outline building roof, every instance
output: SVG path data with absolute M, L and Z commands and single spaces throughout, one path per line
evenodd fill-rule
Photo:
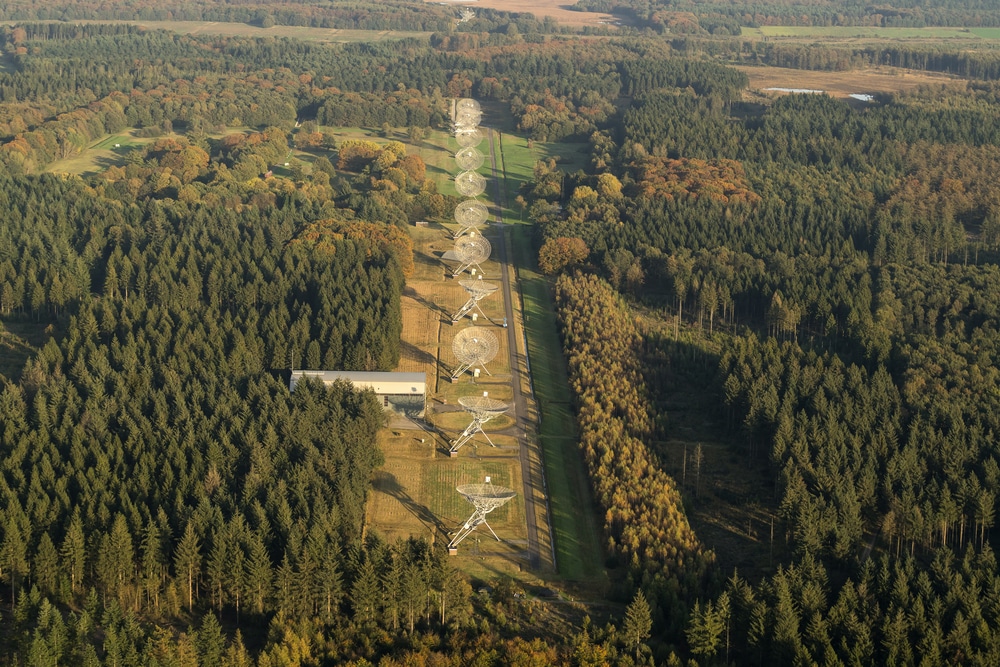
M 302 377 L 315 377 L 326 383 L 332 383 L 341 379 L 351 382 L 358 389 L 372 389 L 378 394 L 426 394 L 426 374 L 422 372 L 365 372 L 343 371 L 301 370 L 291 372 L 290 390 L 294 390 L 296 384 Z

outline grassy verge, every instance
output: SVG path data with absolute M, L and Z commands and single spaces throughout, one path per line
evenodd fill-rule
M 593 579 L 600 576 L 603 570 L 600 534 L 594 511 L 580 511 L 585 508 L 593 508 L 586 472 L 576 440 L 574 418 L 571 410 L 567 371 L 557 332 L 554 309 L 546 279 L 533 270 L 533 253 L 528 226 L 518 226 L 512 235 L 514 261 L 517 266 L 523 302 L 529 359 L 533 361 L 531 371 L 534 393 L 540 412 L 539 434 L 544 456 L 559 574 L 568 580 Z
M 514 224 L 509 237 L 511 241 L 511 262 L 515 267 L 523 308 L 523 318 L 534 401 L 538 410 L 539 441 L 542 451 L 558 572 L 565 579 L 575 581 L 595 581 L 604 575 L 600 532 L 590 493 L 589 482 L 576 440 L 574 416 L 571 409 L 567 370 L 557 331 L 554 309 L 547 279 L 537 272 L 531 238 L 531 227 L 526 224 Z M 561 168 L 570 172 L 583 164 L 586 145 L 532 142 L 503 128 L 499 139 L 498 166 L 502 168 L 507 206 L 503 213 L 508 222 L 521 221 L 523 213 L 514 201 L 522 185 L 532 181 L 534 164 L 539 160 L 555 157 Z

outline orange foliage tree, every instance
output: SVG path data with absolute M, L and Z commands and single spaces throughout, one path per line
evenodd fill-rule
M 539 251 L 538 262 L 539 267 L 542 272 L 549 275 L 557 274 L 566 268 L 582 262 L 588 258 L 590 251 L 585 242 L 581 238 L 560 236 L 546 240 Z

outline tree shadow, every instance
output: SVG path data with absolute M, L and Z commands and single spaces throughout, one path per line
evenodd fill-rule
M 398 501 L 406 510 L 432 532 L 437 531 L 440 536 L 446 536 L 450 528 L 425 506 L 417 502 L 402 488 L 393 474 L 380 470 L 376 475 L 376 483 L 378 488 Z
M 436 357 L 405 340 L 401 342 L 401 350 L 403 358 L 412 359 L 423 364 L 437 365 L 437 361 Z
M 433 312 L 437 312 L 448 317 L 448 321 L 451 322 L 451 314 L 441 306 L 431 302 L 426 299 L 410 286 L 406 286 L 403 290 L 403 296 L 410 298 L 429 310 Z M 444 264 L 443 260 L 441 263 Z

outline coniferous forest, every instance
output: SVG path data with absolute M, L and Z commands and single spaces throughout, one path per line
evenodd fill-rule
M 34 350 L 0 354 L 0 663 L 16 665 L 585 665 L 1000 664 L 1000 571 L 993 548 L 1000 479 L 1000 91 L 994 53 L 935 47 L 807 49 L 725 40 L 743 27 L 780 21 L 874 25 L 873 8 L 773 2 L 749 16 L 726 4 L 587 2 L 578 7 L 633 17 L 623 34 L 577 35 L 547 19 L 489 10 L 456 27 L 449 8 L 407 3 L 30 3 L 0 2 L 0 65 L 0 324 L 37 342 Z M 426 165 L 401 142 L 334 141 L 332 127 L 449 129 L 449 99 L 466 95 L 510 112 L 512 131 L 534 142 L 574 143 L 587 149 L 583 169 L 540 160 L 520 192 L 542 272 L 550 276 L 580 449 L 593 493 L 610 587 L 582 613 L 553 614 L 507 579 L 480 596 L 439 545 L 416 539 L 389 542 L 363 523 L 370 481 L 384 459 L 375 442 L 385 416 L 373 395 L 307 383 L 289 394 L 287 369 L 393 370 L 400 360 L 401 296 L 415 265 L 409 223 L 448 216 L 458 201 L 439 192 Z M 740 571 L 738 555 L 716 548 L 696 519 L 716 490 L 679 481 L 672 408 L 679 393 L 704 397 L 698 419 L 715 429 L 728 460 L 761 484 L 756 495 L 773 518 L 772 557 Z M 749 61 L 810 69 L 860 68 L 873 62 L 961 74 L 946 85 L 917 87 L 860 104 L 817 94 L 749 100 L 747 74 L 730 66 Z M 430 33 L 392 42 L 333 44 L 286 39 L 177 34 L 108 21 L 124 19 L 220 21 Z M 986 3 L 940 2 L 878 7 L 879 25 L 997 25 L 1000 15 Z M 85 177 L 45 173 L 48 168 L 129 127 L 145 140 Z M 320 152 L 310 169 L 272 175 L 293 149 Z

